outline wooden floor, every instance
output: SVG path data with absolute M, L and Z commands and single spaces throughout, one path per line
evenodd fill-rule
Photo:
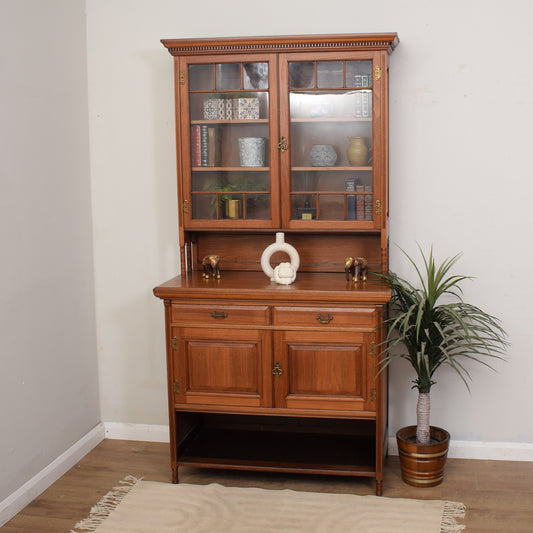
M 78 520 L 87 516 L 91 506 L 123 478 L 130 474 L 147 480 L 169 482 L 171 477 L 169 463 L 168 444 L 112 440 L 105 440 L 53 485 L 2 528 L 2 533 L 67 533 Z M 453 459 L 448 460 L 445 480 L 439 487 L 419 489 L 408 486 L 400 480 L 398 457 L 387 458 L 383 496 L 460 501 L 467 505 L 467 513 L 464 522 L 467 526 L 466 533 L 533 533 L 533 463 Z M 180 482 L 203 484 L 215 482 L 228 486 L 255 486 L 272 489 L 288 488 L 307 491 L 349 493 L 364 495 L 374 493 L 374 484 L 371 480 L 354 478 L 277 474 L 191 469 L 182 468 L 180 472 Z

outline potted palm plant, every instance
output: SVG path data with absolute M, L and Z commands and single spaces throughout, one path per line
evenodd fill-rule
M 461 254 L 446 259 L 438 265 L 435 260 L 432 247 L 427 257 L 419 246 L 423 264 L 419 267 L 406 252 L 402 250 L 415 270 L 418 279 L 415 285 L 391 272 L 379 276 L 393 291 L 388 331 L 381 361 L 381 371 L 396 359 L 404 359 L 410 362 L 416 373 L 412 388 L 418 388 L 417 425 L 399 429 L 397 437 L 403 480 L 409 484 L 416 486 L 436 486 L 442 481 L 450 436 L 446 430 L 430 425 L 430 391 L 435 382 L 436 371 L 443 365 L 447 365 L 453 369 L 469 389 L 468 380 L 472 378 L 464 362 L 475 361 L 492 368 L 488 361 L 494 358 L 502 359 L 507 344 L 505 332 L 498 319 L 475 306 L 463 301 L 461 283 L 472 277 L 450 273 Z

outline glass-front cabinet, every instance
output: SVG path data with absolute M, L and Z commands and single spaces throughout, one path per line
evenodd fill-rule
M 384 192 L 383 153 L 373 153 L 383 147 L 380 137 L 383 131 L 381 101 L 382 54 L 376 52 L 299 53 L 183 56 L 179 58 L 179 94 L 178 133 L 181 143 L 181 190 L 184 226 L 188 229 L 214 228 L 347 229 L 363 230 L 380 227 Z
M 279 201 L 279 166 L 277 152 L 270 141 L 277 136 L 277 120 L 272 102 L 277 100 L 275 62 L 274 56 L 255 57 L 250 59 L 231 56 L 212 59 L 184 58 L 181 67 L 185 81 L 181 87 L 180 96 L 185 104 L 181 117 L 182 151 L 191 157 L 183 157 L 183 170 L 185 225 L 192 227 L 211 226 L 215 224 L 219 227 L 272 227 L 279 224 L 278 213 L 274 207 Z
M 289 146 L 289 160 L 283 168 L 282 193 L 288 199 L 283 215 L 283 224 L 287 227 L 327 227 L 372 228 L 379 211 L 374 209 L 375 197 L 379 206 L 380 190 L 375 191 L 375 181 L 380 181 L 373 175 L 373 135 L 380 128 L 373 126 L 376 113 L 373 109 L 373 56 L 369 54 L 362 58 L 351 54 L 337 54 L 333 60 L 326 54 L 309 54 L 308 59 L 289 55 L 280 58 L 280 77 L 286 90 L 281 92 L 284 125 L 282 130 L 288 132 Z

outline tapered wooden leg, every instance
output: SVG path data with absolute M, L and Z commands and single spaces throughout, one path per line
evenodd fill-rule
M 381 496 L 382 494 L 382 480 L 377 480 L 376 478 L 376 494 L 377 496 Z
M 173 484 L 177 484 L 179 483 L 178 474 L 178 468 L 177 466 L 173 466 L 172 469 L 172 482 Z

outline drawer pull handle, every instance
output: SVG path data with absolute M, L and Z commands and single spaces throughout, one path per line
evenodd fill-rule
M 215 319 L 223 319 L 227 318 L 228 315 L 225 312 L 221 311 L 215 311 L 211 313 L 211 317 L 212 317 Z
M 283 370 L 279 362 L 276 362 L 272 371 L 272 374 L 277 377 L 277 376 L 281 376 L 283 374 Z
M 329 315 L 331 314 L 325 314 L 321 313 L 316 316 L 317 321 L 323 324 L 327 324 L 333 320 L 333 316 Z

